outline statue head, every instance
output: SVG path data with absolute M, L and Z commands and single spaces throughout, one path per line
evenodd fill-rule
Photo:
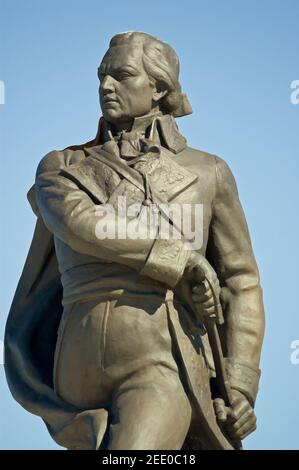
M 106 120 L 117 127 L 123 128 L 129 126 L 134 118 L 145 115 L 156 110 L 178 116 L 190 114 L 192 110 L 186 96 L 181 91 L 179 80 L 179 60 L 174 50 L 166 43 L 148 34 L 141 32 L 128 32 L 118 34 L 111 39 L 108 50 L 103 58 L 98 71 L 100 82 L 99 94 L 103 115 Z

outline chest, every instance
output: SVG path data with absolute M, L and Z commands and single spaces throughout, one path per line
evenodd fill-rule
M 134 165 L 129 165 L 121 159 L 114 159 L 104 154 L 94 152 L 77 165 L 72 165 L 64 171 L 65 175 L 75 181 L 81 189 L 88 193 L 95 203 L 112 205 L 115 210 L 134 216 L 145 200 L 156 205 L 174 221 L 178 226 L 183 227 L 183 233 L 188 236 L 193 233 L 198 235 L 203 240 L 207 240 L 212 213 L 213 202 L 215 195 L 215 183 L 213 171 L 206 163 L 191 158 L 185 160 L 171 156 L 169 152 L 163 151 L 159 154 L 149 153 L 138 159 Z M 205 250 L 206 244 L 202 243 L 201 252 Z

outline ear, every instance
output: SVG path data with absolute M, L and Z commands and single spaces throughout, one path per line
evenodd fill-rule
M 152 98 L 154 102 L 158 102 L 161 99 L 167 94 L 167 90 L 159 91 L 156 89 L 153 94 L 153 98 Z

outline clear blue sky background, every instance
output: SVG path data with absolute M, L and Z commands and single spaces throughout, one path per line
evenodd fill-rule
M 0 106 L 1 159 L 0 207 L 1 211 L 1 313 L 0 335 L 2 339 L 6 318 L 31 240 L 35 219 L 26 200 L 26 192 L 32 184 L 38 161 L 50 150 L 85 141 L 95 135 L 99 113 L 96 69 L 112 35 L 126 30 L 142 30 L 158 36 L 173 45 L 181 58 L 181 82 L 193 105 L 194 113 L 178 122 L 190 145 L 220 155 L 231 167 L 237 180 L 241 200 L 245 210 L 262 279 L 267 320 L 267 327 L 262 360 L 262 377 L 256 409 L 258 417 L 258 431 L 244 442 L 247 449 L 299 448 L 298 424 L 299 416 L 299 367 L 290 363 L 291 341 L 299 339 L 298 284 L 298 142 L 299 106 L 290 103 L 290 83 L 299 77 L 298 45 L 299 41 L 299 0 L 218 0 L 152 1 L 50 0 L 0 0 L 0 78 L 6 85 L 6 103 Z M 40 419 L 26 412 L 13 400 L 7 388 L 3 369 L 0 365 L 0 449 L 56 449 Z

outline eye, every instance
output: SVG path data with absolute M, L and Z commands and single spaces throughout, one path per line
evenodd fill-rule
M 133 76 L 132 73 L 131 73 L 127 71 L 120 71 L 116 73 L 115 76 L 116 79 L 121 81 L 124 80 L 125 80 L 132 77 Z

